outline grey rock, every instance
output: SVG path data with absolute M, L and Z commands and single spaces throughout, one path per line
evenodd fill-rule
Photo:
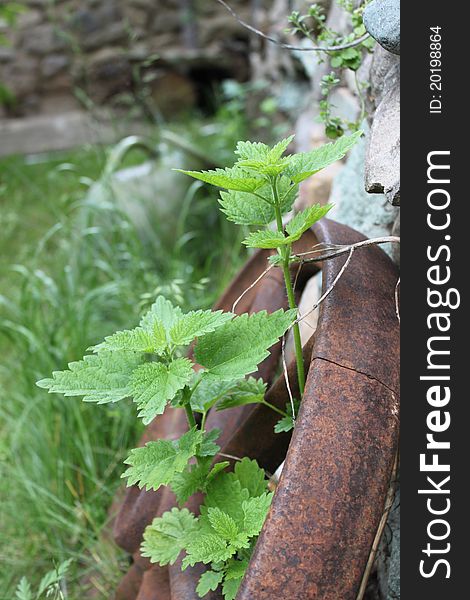
M 378 49 L 377 58 L 374 62 L 372 69 L 374 73 L 371 83 L 372 94 L 376 96 L 376 110 L 373 116 L 366 161 L 365 180 L 366 190 L 370 193 L 384 193 L 388 201 L 394 205 L 400 205 L 400 89 L 399 85 L 400 77 L 400 67 L 399 60 L 389 55 L 384 58 L 387 53 L 383 49 Z
M 394 502 L 389 515 L 385 532 L 380 543 L 376 564 L 377 568 L 377 575 L 381 597 L 385 600 L 400 600 L 400 491 L 398 490 L 395 496 Z
M 335 178 L 332 189 L 330 200 L 335 206 L 329 213 L 331 218 L 348 225 L 359 231 L 368 237 L 374 237 L 390 235 L 398 212 L 397 208 L 390 205 L 383 195 L 371 196 L 364 190 L 364 168 L 366 149 L 366 141 L 362 138 L 352 150 L 344 167 Z M 381 246 L 390 256 L 392 252 L 391 245 Z
M 45 57 L 41 62 L 40 69 L 43 76 L 47 78 L 52 77 L 59 73 L 69 65 L 69 58 L 64 54 L 52 54 Z
M 364 8 L 363 21 L 367 31 L 383 48 L 396 55 L 400 55 L 400 0 L 374 0 Z
M 23 43 L 23 49 L 36 55 L 44 55 L 62 50 L 67 47 L 67 42 L 65 38 L 53 24 L 45 23 L 24 32 Z

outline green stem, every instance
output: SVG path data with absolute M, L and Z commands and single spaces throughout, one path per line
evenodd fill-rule
M 265 400 L 264 399 L 261 403 L 279 414 L 284 417 L 288 417 L 289 415 L 284 411 L 278 408 Z
M 193 412 L 192 412 L 190 404 L 189 403 L 184 405 L 184 407 L 186 414 L 187 419 L 190 429 L 191 429 L 198 426 L 197 425 Z
M 291 245 L 286 245 L 279 248 L 278 251 L 282 259 L 282 267 L 288 300 L 289 308 L 297 310 L 294 291 L 291 278 L 289 266 L 290 266 Z M 298 323 L 294 323 L 293 328 L 294 343 L 295 349 L 297 372 L 298 382 L 300 395 L 303 396 L 305 384 L 305 374 L 300 331 Z M 277 226 L 279 232 L 284 233 L 282 218 L 280 207 L 276 180 L 272 180 L 272 184 Z

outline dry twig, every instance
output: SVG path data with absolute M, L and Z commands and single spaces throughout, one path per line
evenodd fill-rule
M 317 47 L 309 47 L 297 46 L 284 43 L 264 33 L 263 32 L 242 20 L 236 12 L 223 0 L 217 0 L 243 27 L 260 37 L 285 49 L 306 52 L 330 52 L 339 51 L 358 46 L 371 36 L 367 33 L 353 41 L 345 44 L 333 46 Z

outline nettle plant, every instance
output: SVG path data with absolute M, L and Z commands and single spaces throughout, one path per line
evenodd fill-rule
M 328 212 L 332 206 L 312 206 L 297 214 L 284 226 L 282 217 L 292 209 L 300 182 L 344 156 L 362 134 L 358 132 L 310 152 L 284 156 L 293 136 L 271 147 L 261 143 L 239 142 L 236 151 L 238 159 L 233 167 L 200 172 L 181 171 L 195 178 L 223 189 L 220 194 L 221 208 L 229 220 L 241 225 L 263 227 L 250 233 L 244 242 L 248 247 L 278 250 L 271 258 L 272 263 L 283 270 L 289 309 L 238 315 L 224 311 L 199 310 L 185 313 L 160 295 L 135 329 L 116 332 L 91 349 L 82 360 L 70 363 L 68 370 L 53 372 L 52 377 L 38 382 L 39 387 L 68 396 L 83 396 L 83 401 L 104 404 L 131 398 L 137 405 L 138 415 L 146 425 L 163 413 L 168 405 L 185 411 L 189 430 L 176 440 L 159 439 L 131 451 L 123 475 L 128 484 L 151 490 L 169 485 L 180 505 L 154 519 L 145 532 L 141 552 L 153 562 L 161 565 L 174 564 L 183 552 L 182 569 L 200 563 L 210 565 L 200 578 L 197 588 L 200 597 L 221 586 L 226 600 L 235 597 L 272 500 L 265 471 L 255 461 L 245 457 L 236 462 L 233 471 L 228 470 L 230 462 L 215 460 L 221 448 L 216 444 L 221 431 L 205 428 L 208 412 L 261 402 L 281 414 L 275 431 L 290 431 L 294 421 L 294 406 L 288 405 L 285 412 L 265 401 L 266 383 L 249 376 L 269 354 L 269 350 L 289 329 L 293 329 L 299 389 L 303 395 L 305 378 L 297 311 L 289 266 L 294 259 L 291 246 L 308 229 Z M 197 491 L 205 494 L 198 516 L 182 506 Z M 194 361 L 187 357 L 190 345 Z

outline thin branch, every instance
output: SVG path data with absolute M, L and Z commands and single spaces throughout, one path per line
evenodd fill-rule
M 312 308 L 303 315 L 298 318 L 294 323 L 299 323 L 308 316 L 315 310 L 319 307 L 321 303 L 325 300 L 332 291 L 344 273 L 348 266 L 352 258 L 355 248 L 353 244 L 349 249 L 349 254 L 347 259 L 335 278 L 331 285 L 313 306 Z
M 381 537 L 386 526 L 389 514 L 394 502 L 396 487 L 396 475 L 398 467 L 398 452 L 395 457 L 394 465 L 392 471 L 391 479 L 385 503 L 384 511 L 381 518 L 372 546 L 364 573 L 356 600 L 363 600 L 366 591 L 368 580 L 370 576 L 377 552 Z
M 283 372 L 287 390 L 288 392 L 291 407 L 292 415 L 292 420 L 295 428 L 296 417 L 295 412 L 295 406 L 293 397 L 289 381 L 288 373 L 285 355 L 285 336 L 282 337 L 281 348 L 282 354 Z
M 351 248 L 356 249 L 373 245 L 378 245 L 388 243 L 400 243 L 400 237 L 396 236 L 383 236 L 385 237 L 380 237 L 363 240 L 363 241 L 348 245 L 331 245 L 325 248 L 319 248 L 319 249 L 293 255 L 293 259 L 299 257 L 302 262 L 306 263 L 315 262 L 319 262 L 346 254 L 350 251 Z M 302 257 L 324 251 L 328 252 L 319 256 L 304 259 Z M 318 247 L 321 244 L 317 244 Z
M 224 458 L 228 458 L 234 460 L 239 461 L 243 460 L 241 458 L 230 454 L 219 452 L 216 454 Z
M 399 278 L 396 284 L 395 289 L 395 310 L 398 321 L 401 323 L 400 314 L 399 294 L 400 282 L 400 278 Z
M 298 51 L 315 52 L 332 52 L 339 51 L 358 46 L 371 36 L 367 33 L 353 41 L 342 45 L 319 47 L 307 47 L 291 45 L 281 42 L 277 39 L 267 35 L 258 29 L 247 23 L 239 17 L 237 13 L 223 0 L 217 0 L 243 27 L 260 37 L 285 49 Z
M 232 312 L 235 312 L 235 309 L 238 304 L 245 295 L 248 292 L 255 287 L 260 280 L 276 265 L 271 264 L 249 287 L 245 289 L 232 305 Z

